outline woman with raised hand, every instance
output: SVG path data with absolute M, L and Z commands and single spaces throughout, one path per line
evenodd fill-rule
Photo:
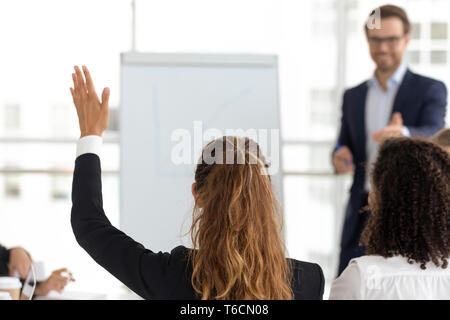
M 155 252 L 147 249 L 110 224 L 104 212 L 102 201 L 100 159 L 98 155 L 102 140 L 102 135 L 108 124 L 108 108 L 109 88 L 104 88 L 101 101 L 96 94 L 88 69 L 75 67 L 73 75 L 74 86 L 71 91 L 79 119 L 81 137 L 78 141 L 72 192 L 73 203 L 71 220 L 74 233 L 79 244 L 90 254 L 93 259 L 141 297 L 150 299 L 322 299 L 325 278 L 319 265 L 286 258 L 284 244 L 281 237 L 281 212 L 273 192 L 265 161 L 256 143 L 246 138 L 224 137 L 213 141 L 205 147 L 195 173 L 195 183 L 191 186 L 195 202 L 191 230 L 192 250 L 180 245 L 169 253 Z M 230 149 L 233 159 L 242 159 L 229 164 L 219 161 L 210 161 L 210 156 L 224 159 Z
M 362 234 L 361 243 L 366 246 L 366 255 L 352 260 L 342 274 L 332 284 L 330 299 L 450 299 L 450 269 L 448 263 L 450 252 L 450 155 L 434 143 L 424 140 L 405 138 L 393 138 L 385 141 L 380 147 L 378 156 L 371 173 L 371 188 L 368 208 L 371 213 L 367 225 Z

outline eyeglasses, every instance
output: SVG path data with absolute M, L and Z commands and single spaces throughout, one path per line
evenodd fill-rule
M 378 46 L 382 44 L 384 42 L 386 42 L 388 46 L 392 48 L 397 46 L 400 42 L 405 36 L 406 35 L 401 35 L 403 36 L 396 36 L 383 38 L 371 36 L 368 36 L 368 40 L 371 45 L 375 45 Z

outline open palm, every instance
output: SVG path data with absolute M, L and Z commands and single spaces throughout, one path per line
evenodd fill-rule
M 89 135 L 96 135 L 101 136 L 108 126 L 109 116 L 109 106 L 108 104 L 110 92 L 109 88 L 104 88 L 102 95 L 102 100 L 100 101 L 95 91 L 94 85 L 89 71 L 86 66 L 83 66 L 83 74 L 78 66 L 74 66 L 75 73 L 72 73 L 72 77 L 74 84 L 74 88 L 70 88 L 73 99 L 78 115 L 81 137 Z

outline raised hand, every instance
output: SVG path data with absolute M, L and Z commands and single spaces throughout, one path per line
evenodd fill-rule
M 110 92 L 109 88 L 105 88 L 103 89 L 101 102 L 96 94 L 92 78 L 86 66 L 83 66 L 84 77 L 79 67 L 75 66 L 75 73 L 72 73 L 72 77 L 74 84 L 74 88 L 70 88 L 73 99 L 78 115 L 81 137 L 89 135 L 96 135 L 101 136 L 108 126 L 109 116 L 109 106 L 108 104 Z

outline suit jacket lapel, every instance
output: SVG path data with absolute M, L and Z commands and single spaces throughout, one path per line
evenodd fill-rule
M 400 112 L 400 113 L 404 114 L 408 105 L 407 100 L 411 95 L 411 86 L 410 88 L 412 77 L 412 72 L 408 69 L 406 72 L 398 90 L 395 98 L 394 103 L 392 110 L 392 114 L 395 112 Z
M 356 97 L 356 105 L 362 107 L 355 108 L 355 113 L 357 129 L 356 131 L 361 133 L 357 138 L 357 144 L 356 148 L 359 150 L 359 154 L 363 155 L 362 161 L 366 161 L 366 121 L 365 117 L 366 109 L 366 103 L 368 88 L 367 81 L 359 92 L 359 93 Z

